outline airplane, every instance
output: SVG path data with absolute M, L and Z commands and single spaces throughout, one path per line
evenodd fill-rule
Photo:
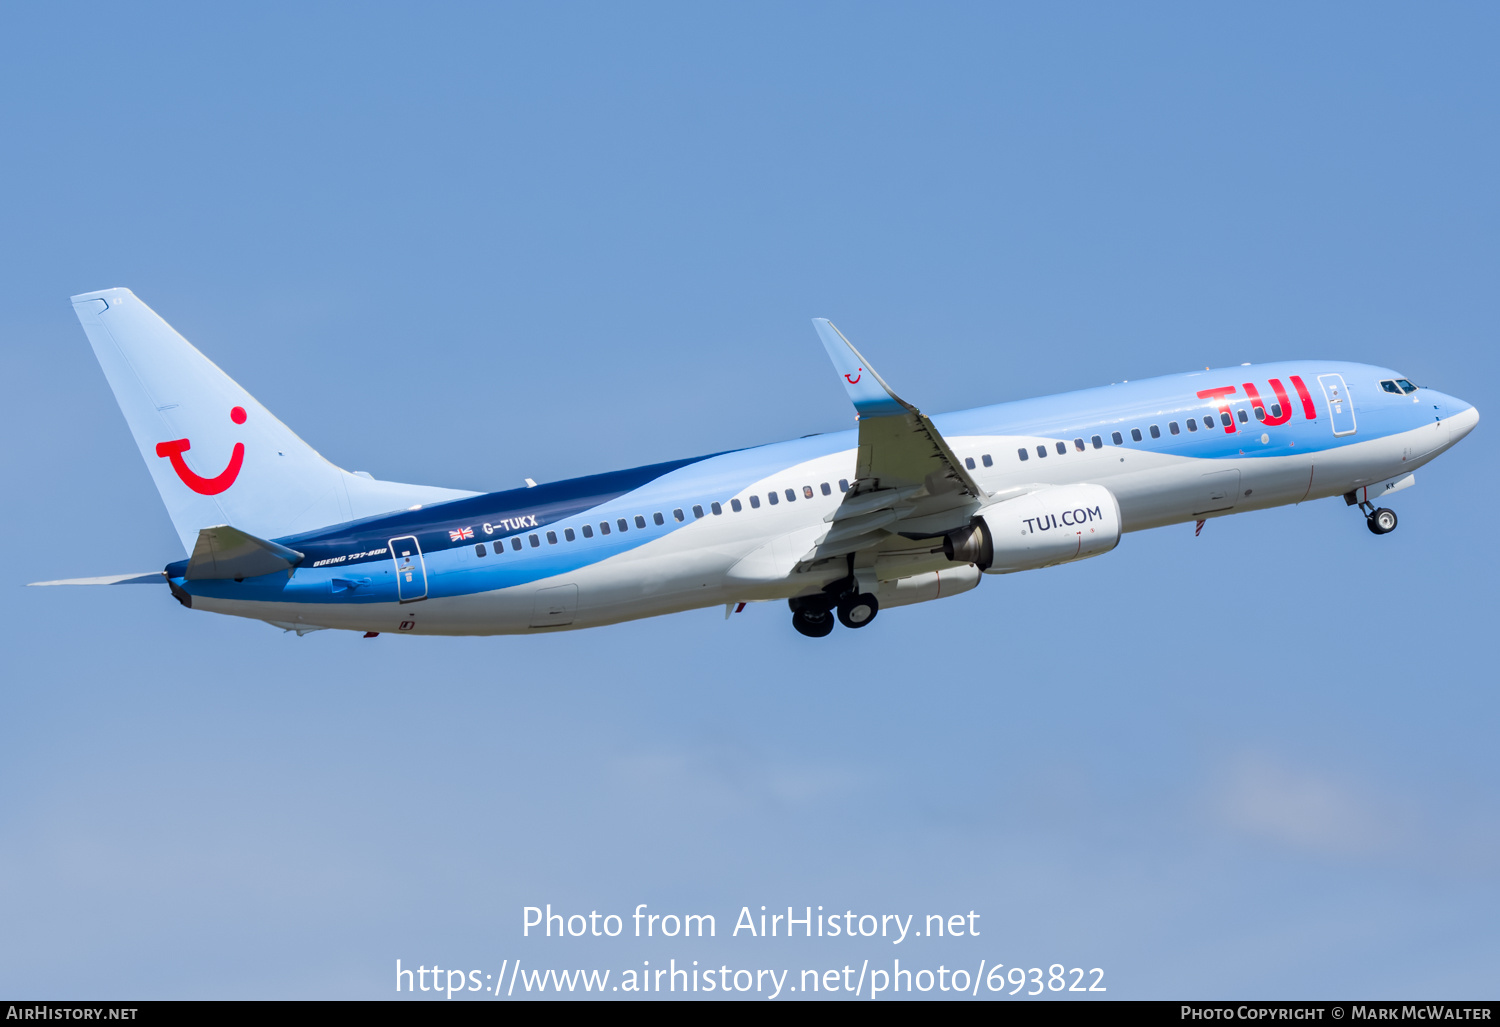
M 723 604 L 726 618 L 751 602 L 786 601 L 794 629 L 809 638 L 870 625 L 881 610 L 960 595 L 993 576 L 1058 565 L 1111 552 L 1125 533 L 1191 522 L 1334 496 L 1359 509 L 1377 536 L 1396 528 L 1396 514 L 1378 503 L 1414 483 L 1414 472 L 1472 432 L 1480 416 L 1471 404 L 1414 383 L 1395 370 L 1351 362 L 1299 360 L 1196 371 L 929 416 L 899 396 L 828 319 L 813 325 L 857 414 L 857 429 L 489 493 L 381 481 L 326 461 L 126 288 L 72 296 L 72 304 L 188 554 L 159 571 L 34 584 L 161 584 L 186 608 L 261 620 L 299 635 L 322 629 L 414 635 L 493 635 L 568 631 Z

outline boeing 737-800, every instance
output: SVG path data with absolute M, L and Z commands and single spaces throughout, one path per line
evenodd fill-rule
M 879 611 L 973 590 L 985 576 L 1042 568 L 1110 552 L 1126 532 L 1337 496 L 1360 509 L 1376 535 L 1395 529 L 1396 514 L 1378 503 L 1414 482 L 1414 472 L 1466 436 L 1479 421 L 1473 405 L 1413 383 L 1394 369 L 1314 359 L 1199 371 L 932 416 L 900 398 L 831 322 L 817 318 L 815 328 L 857 413 L 857 429 L 499 492 L 481 493 L 381 481 L 328 463 L 126 288 L 73 296 L 71 301 L 188 554 L 157 572 L 37 584 L 161 583 L 185 607 L 262 620 L 300 634 L 324 628 L 425 635 L 514 634 L 590 627 L 704 607 L 786 599 L 795 629 L 812 637 L 869 625 Z

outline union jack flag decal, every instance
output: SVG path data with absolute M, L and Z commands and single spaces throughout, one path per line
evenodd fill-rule
M 450 539 L 455 542 L 471 539 L 475 536 L 472 527 L 465 527 L 460 529 L 450 530 Z

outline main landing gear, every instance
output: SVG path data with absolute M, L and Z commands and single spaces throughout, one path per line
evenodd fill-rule
M 1350 492 L 1344 497 L 1348 505 L 1358 505 L 1361 511 L 1365 513 L 1369 530 L 1376 535 L 1384 535 L 1396 529 L 1398 522 L 1395 512 L 1387 508 L 1376 508 L 1367 501 L 1359 501 L 1357 492 Z
M 846 594 L 839 599 L 837 606 L 837 616 L 840 623 L 848 628 L 859 628 L 867 625 L 874 619 L 879 609 L 878 601 L 873 594 L 861 593 L 859 594 Z
M 817 638 L 826 636 L 832 632 L 835 622 L 834 615 L 831 606 L 821 602 L 809 602 L 793 606 L 792 622 L 795 629 L 805 636 Z M 800 600 L 792 599 L 789 603 L 798 604 Z M 818 600 L 822 597 L 811 597 Z
M 818 638 L 827 636 L 832 632 L 835 620 L 846 627 L 853 629 L 864 627 L 874 620 L 879 610 L 878 600 L 873 594 L 858 592 L 856 582 L 852 575 L 826 586 L 820 594 L 793 598 L 788 600 L 793 615 L 792 622 L 795 629 L 805 636 Z
M 867 593 L 849 593 L 835 600 L 825 595 L 794 598 L 789 600 L 793 613 L 792 619 L 793 627 L 803 635 L 816 638 L 825 637 L 832 632 L 835 621 L 851 629 L 861 628 L 872 622 L 879 610 L 879 603 L 874 595 Z

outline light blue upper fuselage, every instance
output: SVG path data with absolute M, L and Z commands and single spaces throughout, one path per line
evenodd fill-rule
M 389 544 L 392 538 L 414 536 L 421 547 L 426 599 L 489 592 L 563 575 L 647 545 L 705 517 L 756 482 L 771 480 L 789 469 L 841 453 L 850 454 L 845 478 L 852 478 L 857 431 L 824 434 L 648 468 L 477 496 L 338 525 L 276 540 L 306 555 L 295 571 L 239 581 L 183 581 L 183 562 L 168 567 L 169 578 L 190 594 L 226 599 L 327 604 L 391 603 L 400 598 Z M 994 483 L 1045 483 L 1068 459 L 1053 448 L 1110 448 L 1196 461 L 1262 459 L 1323 452 L 1413 430 L 1470 409 L 1469 404 L 1429 389 L 1393 395 L 1379 383 L 1403 378 L 1391 369 L 1338 361 L 1290 361 L 1177 374 L 937 415 L 932 420 L 960 458 L 975 461 L 975 471 Z M 1341 376 L 1349 409 L 1335 411 L 1320 378 Z M 824 481 L 784 482 L 802 501 L 804 486 L 822 495 Z M 1200 398 L 1199 392 L 1230 387 L 1227 397 Z M 1262 410 L 1256 412 L 1245 383 L 1257 388 Z M 1281 407 L 1273 382 L 1280 382 L 1289 410 Z M 1232 418 L 1231 429 L 1222 425 L 1222 403 Z

